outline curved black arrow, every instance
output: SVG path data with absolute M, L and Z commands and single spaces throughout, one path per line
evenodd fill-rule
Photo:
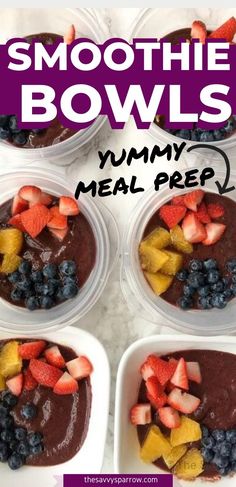
M 219 181 L 214 181 L 218 189 L 218 191 L 220 195 L 233 191 L 235 188 L 235 186 L 228 187 L 229 182 L 230 178 L 230 162 L 228 157 L 224 151 L 217 147 L 211 145 L 205 144 L 195 144 L 197 145 L 190 146 L 187 150 L 187 152 L 191 152 L 192 150 L 204 148 L 210 149 L 215 151 L 219 153 L 223 158 L 225 162 L 226 168 L 226 173 L 225 180 L 222 186 Z

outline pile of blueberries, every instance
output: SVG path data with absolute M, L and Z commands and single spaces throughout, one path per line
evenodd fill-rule
M 214 430 L 210 432 L 205 426 L 202 426 L 202 430 L 201 451 L 205 463 L 215 465 L 220 475 L 224 476 L 234 472 L 236 472 L 236 429 L 232 429 L 225 431 L 218 429 Z
M 49 309 L 61 302 L 72 298 L 76 296 L 79 291 L 76 274 L 76 263 L 72 260 L 65 260 L 60 263 L 59 266 L 53 263 L 46 264 L 41 270 L 33 270 L 30 262 L 23 260 L 20 265 L 17 271 L 9 274 L 8 279 L 13 287 L 11 294 L 11 300 L 14 302 L 24 301 L 26 308 L 32 311 L 42 308 L 43 309 Z
M 40 432 L 32 432 L 28 433 L 26 429 L 15 424 L 11 411 L 17 404 L 18 398 L 9 392 L 4 391 L 0 397 L 0 462 L 8 462 L 8 466 L 13 470 L 16 470 L 20 468 L 25 464 L 26 458 L 43 452 L 43 439 Z M 28 420 L 33 419 L 37 414 L 37 408 L 32 403 L 27 403 L 22 406 L 20 413 L 23 419 Z
M 224 127 L 216 130 L 207 130 L 201 129 L 196 127 L 190 130 L 186 129 L 177 130 L 164 128 L 165 130 L 171 134 L 186 140 L 190 140 L 192 141 L 205 143 L 223 140 L 231 135 L 236 129 L 236 116 L 232 116 L 227 122 Z
M 208 310 L 214 308 L 223 309 L 232 298 L 236 296 L 236 258 L 230 259 L 226 265 L 227 276 L 222 276 L 218 268 L 217 261 L 211 258 L 206 260 L 192 259 L 189 263 L 188 269 L 182 269 L 176 274 L 176 278 L 180 281 L 184 283 L 183 288 L 183 295 L 177 300 L 177 305 L 184 310 L 187 310 L 193 307 L 196 296 L 197 298 L 197 306 L 201 309 Z
M 29 137 L 31 134 L 35 135 L 40 133 L 44 131 L 44 129 L 39 129 L 23 130 L 18 127 L 17 121 L 17 117 L 14 115 L 0 115 L 0 139 L 5 140 L 14 144 L 18 146 L 24 146 L 28 141 Z

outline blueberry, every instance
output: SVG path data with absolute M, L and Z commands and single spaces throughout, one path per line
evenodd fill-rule
M 234 445 L 231 450 L 231 459 L 232 461 L 236 461 L 236 445 Z
M 74 261 L 70 260 L 66 260 L 62 262 L 59 267 L 60 272 L 65 275 L 68 276 L 74 275 L 76 272 L 76 264 Z
M 1 421 L 2 425 L 2 427 L 6 430 L 10 429 L 14 426 L 14 422 L 13 417 L 9 415 L 9 416 L 4 419 L 4 421 Z
M 45 129 L 41 129 L 37 128 L 39 129 L 31 129 L 30 132 L 35 135 L 37 135 L 45 131 L 43 130 Z
M 200 141 L 203 142 L 209 142 L 214 141 L 214 135 L 213 131 L 203 131 L 200 136 Z
M 183 293 L 185 297 L 192 297 L 194 295 L 195 291 L 196 290 L 192 287 L 188 285 L 184 285 L 183 288 Z
M 233 293 L 232 292 L 231 287 L 229 288 L 224 290 L 223 293 L 222 293 L 225 299 L 228 300 L 232 297 Z
M 204 275 L 202 272 L 198 272 L 196 271 L 191 273 L 190 273 L 188 277 L 187 282 L 190 286 L 195 288 L 197 289 L 201 287 L 205 284 L 205 280 Z
M 200 139 L 201 131 L 198 129 L 192 129 L 191 134 L 191 140 L 194 141 L 200 141 Z
M 226 434 L 224 430 L 217 429 L 212 431 L 212 436 L 216 441 L 217 442 L 223 442 L 226 438 Z
M 13 142 L 17 145 L 18 145 L 22 146 L 26 144 L 28 139 L 26 132 L 22 131 L 21 131 L 18 133 L 13 135 Z
M 9 282 L 13 283 L 17 283 L 20 279 L 20 273 L 17 271 L 14 272 L 10 274 L 9 274 L 8 278 Z
M 45 265 L 43 269 L 43 274 L 46 278 L 51 279 L 49 278 L 54 278 L 57 274 L 57 265 L 52 263 Z
M 19 443 L 16 439 L 13 439 L 8 445 L 10 451 L 12 452 L 16 451 Z
M 39 283 L 43 282 L 43 273 L 39 270 L 37 271 L 33 271 L 30 276 L 31 280 L 35 283 Z
M 67 284 L 62 288 L 62 292 L 64 299 L 70 299 L 76 296 L 78 292 L 78 288 L 76 284 Z
M 63 277 L 63 285 L 70 284 L 76 284 L 77 286 L 76 277 L 77 276 L 67 276 Z
M 198 289 L 198 293 L 200 297 L 205 297 L 209 295 L 210 293 L 210 287 L 208 285 L 204 285 L 206 286 L 201 287 Z
M 35 284 L 34 288 L 37 295 L 41 295 L 43 291 L 44 285 L 43 283 L 39 282 L 35 283 Z
M 177 301 L 177 304 L 181 309 L 186 310 L 191 308 L 192 306 L 192 300 L 188 297 L 182 296 L 184 297 L 180 297 Z
M 180 271 L 176 273 L 176 276 L 177 280 L 181 281 L 182 282 L 186 281 L 187 278 L 189 273 L 188 273 L 187 269 L 181 269 Z
M 28 436 L 28 442 L 31 447 L 33 447 L 39 444 L 41 444 L 42 440 L 42 436 L 41 433 L 37 432 L 33 433 L 30 433 Z
M 0 434 L 1 440 L 7 443 L 9 443 L 13 440 L 15 439 L 14 431 L 10 429 L 5 429 L 7 430 L 3 430 Z
M 227 302 L 224 295 L 221 293 L 215 293 L 211 298 L 211 302 L 214 308 L 215 307 L 219 309 L 222 309 L 226 307 L 227 303 Z
M 190 130 L 186 130 L 185 129 L 177 131 L 176 136 L 180 137 L 181 138 L 186 140 L 190 140 L 191 138 L 191 132 Z
M 57 292 L 56 296 L 57 300 L 62 301 L 66 300 L 65 299 L 63 295 L 62 288 L 60 288 Z
M 207 259 L 203 261 L 203 268 L 207 271 L 209 271 L 213 269 L 217 269 L 218 268 L 217 261 L 214 259 L 213 259 L 209 258 L 211 259 Z
M 52 278 L 47 281 L 47 283 L 52 293 L 52 295 L 55 294 L 58 289 L 60 285 L 61 284 L 59 279 L 56 279 Z M 70 279 L 72 278 L 68 278 L 66 279 Z
M 220 455 L 224 457 L 226 457 L 230 456 L 231 450 L 231 444 L 229 442 L 225 441 L 221 443 L 221 447 L 219 451 Z
M 1 404 L 0 405 L 0 419 L 5 419 L 8 415 L 8 411 L 9 413 L 8 409 L 5 405 Z
M 3 404 L 8 406 L 12 408 L 13 407 L 18 403 L 18 397 L 14 395 L 10 392 L 7 392 L 4 396 L 3 400 Z
M 228 135 L 232 133 L 234 129 L 234 123 L 232 119 L 229 119 L 224 127 L 224 129 Z
M 31 296 L 25 300 L 25 305 L 28 310 L 33 311 L 39 308 L 40 306 L 39 299 L 35 296 Z
M 202 436 L 203 437 L 205 438 L 209 436 L 209 431 L 207 427 L 203 425 L 201 426 Z
M 21 441 L 26 439 L 27 435 L 27 430 L 25 428 L 21 427 L 17 427 L 16 429 L 15 427 L 15 436 L 16 440 Z
M 9 129 L 1 127 L 0 128 L 0 139 L 2 140 L 6 140 L 10 139 L 11 134 L 10 133 Z
M 215 443 L 214 438 L 211 436 L 206 436 L 208 437 L 203 437 L 201 442 L 203 447 L 207 449 L 211 449 L 210 450 L 214 447 Z
M 214 457 L 214 453 L 210 449 L 206 448 L 202 448 L 201 451 L 203 458 L 206 463 L 211 463 Z
M 229 461 L 228 457 L 224 457 L 220 456 L 217 452 L 217 455 L 216 453 L 213 459 L 213 462 L 216 466 L 220 468 L 224 468 L 228 466 L 229 462 Z
M 202 261 L 201 261 L 198 259 L 192 259 L 191 261 L 190 259 L 189 265 L 189 269 L 192 271 L 201 271 L 203 266 Z
M 24 463 L 23 459 L 20 454 L 16 453 L 13 453 L 8 459 L 8 464 L 10 469 L 15 470 L 16 470 L 22 467 Z
M 226 440 L 230 442 L 232 444 L 230 445 L 236 444 L 236 429 L 233 429 L 226 431 Z
M 30 447 L 28 443 L 26 442 L 28 441 L 20 441 L 17 447 L 17 453 L 18 453 L 23 456 L 26 457 L 30 455 Z
M 226 267 L 228 271 L 232 273 L 236 273 L 236 258 L 232 258 L 234 259 L 231 259 L 227 262 Z
M 214 139 L 218 141 L 224 139 L 226 136 L 226 131 L 223 129 L 217 129 L 219 130 L 215 130 L 213 131 Z
M 31 263 L 25 260 L 23 260 L 20 265 L 18 269 L 18 271 L 22 274 L 28 274 L 31 270 Z
M 21 129 L 20 130 L 17 124 L 17 117 L 15 115 L 11 115 L 13 116 L 10 116 L 8 123 L 9 128 L 12 133 L 18 133 L 22 130 Z
M 33 445 L 30 449 L 30 453 L 33 455 L 39 454 L 43 452 L 44 448 L 41 442 L 40 444 L 38 444 L 34 446 Z
M 30 279 L 25 277 L 22 277 L 22 279 L 16 283 L 16 287 L 20 290 L 23 291 L 27 291 L 31 289 L 32 283 Z
M 236 461 L 232 461 L 234 462 L 231 462 L 231 470 L 232 472 L 236 472 Z
M 232 469 L 231 465 L 227 465 L 227 466 L 222 468 L 218 468 L 218 471 L 221 476 L 227 476 L 232 470 Z
M 23 405 L 20 412 L 22 417 L 27 420 L 30 420 L 36 417 L 37 411 L 37 409 L 35 405 L 31 403 L 26 403 L 28 404 Z
M 236 296 L 236 283 L 232 283 L 230 287 L 230 292 L 232 296 Z
M 46 309 L 51 309 L 54 304 L 54 303 L 53 299 L 49 296 L 42 296 L 40 301 L 41 307 L 41 308 Z
M 55 291 L 53 286 L 49 283 L 49 280 L 47 283 L 43 284 L 41 293 L 42 293 L 43 296 L 53 296 Z
M 219 293 L 223 291 L 224 289 L 224 284 L 221 279 L 220 281 L 219 279 L 219 281 L 211 285 L 211 290 L 217 293 Z
M 209 271 L 207 275 L 207 280 L 209 284 L 216 284 L 214 283 L 218 282 L 219 278 L 220 278 L 220 274 L 218 270 L 214 269 L 213 269 Z
M 223 277 L 222 280 L 224 287 L 225 291 L 227 289 L 230 283 L 230 281 L 229 277 Z M 232 276 L 232 282 L 234 277 L 235 277 L 235 283 L 236 281 L 236 275 L 234 276 Z
M 0 462 L 6 462 L 8 458 L 9 454 L 9 452 L 7 444 L 2 441 L 0 441 Z
M 9 121 L 9 116 L 7 115 L 0 115 L 0 127 L 4 127 L 8 125 Z

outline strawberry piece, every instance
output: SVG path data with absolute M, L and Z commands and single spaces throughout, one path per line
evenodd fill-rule
M 174 409 L 171 407 L 163 407 L 158 410 L 159 416 L 160 421 L 168 428 L 173 429 L 173 428 L 177 428 L 179 427 L 181 422 L 179 413 Z
M 229 42 L 233 41 L 233 39 L 236 33 L 236 21 L 235 17 L 232 17 L 229 19 L 217 29 L 210 34 L 209 37 L 210 38 L 224 39 Z
M 184 359 L 182 357 L 178 362 L 176 369 L 171 379 L 171 383 L 177 387 L 188 390 L 189 388 L 188 380 L 186 363 Z
M 184 217 L 186 212 L 186 208 L 183 206 L 167 205 L 163 205 L 160 209 L 159 213 L 160 217 L 166 224 L 169 228 L 172 228 L 176 226 Z
M 212 219 L 214 219 L 222 217 L 224 214 L 225 213 L 224 208 L 222 205 L 218 204 L 209 204 L 207 208 L 208 212 L 208 213 Z M 207 221 L 206 223 L 208 223 Z
M 202 21 L 198 20 L 197 20 L 192 23 L 191 34 L 191 38 L 194 39 L 200 39 L 198 40 L 202 43 L 205 43 L 205 40 L 207 36 L 207 31 L 206 26 Z
M 28 202 L 34 203 L 38 203 L 40 201 L 41 193 L 41 189 L 35 186 L 24 186 L 22 187 L 21 187 L 18 193 L 19 196 Z
M 54 393 L 60 395 L 65 395 L 72 394 L 77 392 L 79 388 L 78 382 L 67 372 L 65 372 L 57 382 L 54 387 L 53 390 Z
M 79 213 L 79 209 L 78 204 L 76 200 L 70 197 L 66 196 L 61 196 L 59 202 L 59 210 L 62 215 L 69 216 L 74 216 L 78 214 Z
M 191 192 L 186 194 L 184 198 L 184 202 L 187 208 L 195 212 L 197 211 L 197 207 L 201 202 L 204 196 L 204 191 L 199 189 L 200 190 L 195 190 Z
M 193 243 L 198 243 L 203 241 L 206 237 L 207 236 L 205 228 L 203 224 L 199 221 L 197 217 L 194 213 L 191 212 L 186 215 L 182 224 L 182 228 L 184 235 L 184 237 L 188 242 Z
M 28 202 L 26 201 L 21 197 L 17 194 L 13 199 L 11 211 L 12 216 L 16 215 L 19 213 L 20 213 L 28 208 Z
M 27 391 L 34 390 L 37 386 L 37 382 L 32 375 L 30 370 L 29 368 L 24 371 L 24 390 L 29 390 Z
M 38 236 L 49 221 L 50 217 L 50 213 L 47 207 L 43 205 L 40 204 L 36 204 L 28 210 L 25 211 L 21 213 L 21 220 L 26 232 L 33 238 L 34 238 Z
M 52 203 L 53 199 L 52 196 L 44 192 L 41 192 L 40 201 L 40 203 L 46 206 L 48 206 Z
M 137 404 L 132 407 L 130 411 L 130 420 L 133 425 L 145 425 L 151 423 L 151 408 L 150 404 L 146 403 L 142 404 Z
M 23 232 L 25 232 L 25 230 L 21 220 L 21 214 L 18 214 L 13 216 L 9 219 L 8 224 L 11 225 L 16 228 Z
M 185 206 L 184 199 L 184 195 L 179 195 L 181 196 L 176 196 L 172 198 L 171 203 L 172 205 L 177 206 Z
M 211 222 L 211 219 L 209 214 L 205 203 L 203 202 L 202 201 L 196 213 L 196 215 L 198 219 L 201 223 L 206 224 Z
M 93 367 L 91 363 L 88 358 L 84 356 L 80 356 L 66 363 L 67 368 L 69 372 L 74 379 L 81 379 L 87 377 L 92 373 L 93 369 Z
M 167 399 L 168 404 L 175 409 L 185 414 L 190 414 L 194 412 L 198 407 L 200 403 L 200 399 L 188 393 L 184 392 L 177 388 L 175 388 L 169 395 Z
M 153 376 L 154 372 L 153 368 L 150 365 L 147 361 L 145 362 L 144 362 L 140 368 L 140 373 L 143 379 L 144 380 L 146 381 L 149 377 Z
M 32 359 L 31 358 L 29 365 L 30 370 L 35 380 L 40 384 L 44 386 L 53 388 L 56 384 L 63 374 L 63 372 L 59 369 L 53 366 L 43 362 L 42 360 Z
M 59 241 L 63 241 L 65 237 L 66 236 L 68 231 L 68 227 L 67 227 L 63 229 L 58 230 L 60 229 L 49 229 L 52 235 L 56 237 Z
M 64 368 L 65 366 L 65 361 L 58 347 L 58 346 L 55 345 L 45 350 L 44 354 L 46 358 L 46 359 L 49 364 L 59 368 Z
M 164 406 L 166 404 L 167 398 L 166 394 L 164 393 L 164 389 L 163 387 L 158 380 L 156 376 L 152 376 L 147 379 L 146 383 L 147 395 L 148 400 L 149 400 L 153 407 L 157 409 Z
M 172 381 L 168 381 L 168 382 L 165 387 L 165 389 L 166 393 L 170 393 L 174 388 L 175 390 L 175 386 L 170 382 Z
M 210 223 L 205 226 L 206 231 L 206 238 L 201 242 L 205 245 L 212 245 L 219 241 L 226 229 L 226 225 L 218 223 Z
M 41 340 L 37 340 L 39 341 L 27 342 L 24 343 L 19 346 L 19 353 L 22 359 L 29 360 L 34 358 L 38 358 L 42 351 L 45 349 L 46 345 L 45 341 Z
M 159 382 L 164 387 L 171 378 L 172 377 L 175 370 L 176 366 L 173 362 L 168 362 L 154 355 L 149 355 L 147 359 L 148 364 L 153 370 L 154 375 L 156 376 Z
M 8 388 L 11 392 L 13 394 L 16 396 L 20 396 L 23 386 L 23 374 L 21 373 L 8 380 L 7 379 L 6 384 Z
M 188 379 L 199 384 L 202 382 L 202 378 L 201 373 L 200 366 L 198 362 L 188 362 L 186 363 Z
M 75 39 L 76 34 L 74 25 L 72 25 L 74 24 L 70 25 L 63 39 L 66 44 L 70 45 Z
M 50 212 L 50 219 L 47 225 L 48 228 L 63 230 L 67 228 L 67 217 L 63 215 L 59 212 L 59 208 L 58 206 L 54 206 L 49 210 Z

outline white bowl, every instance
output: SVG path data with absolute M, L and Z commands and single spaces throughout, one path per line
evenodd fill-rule
M 81 449 L 72 459 L 67 462 L 53 466 L 43 467 L 36 467 L 26 466 L 16 472 L 12 472 L 5 463 L 0 465 L 0 471 L 1 485 L 5 487 L 13 487 L 17 481 L 17 485 L 21 485 L 25 487 L 40 487 L 44 486 L 51 487 L 55 487 L 56 483 L 55 476 L 61 476 L 64 474 L 93 474 L 100 473 L 102 467 L 107 428 L 109 405 L 110 373 L 108 360 L 105 350 L 99 341 L 89 333 L 79 329 L 71 327 L 68 327 L 62 331 L 58 331 L 49 335 L 42 334 L 43 339 L 52 341 L 72 348 L 76 353 L 87 355 L 94 367 L 94 371 L 91 376 L 92 399 L 91 414 L 87 435 L 84 443 Z M 12 335 L 1 332 L 0 339 L 12 338 Z
M 156 353 L 163 355 L 176 351 L 190 349 L 207 349 L 228 352 L 236 354 L 236 338 L 224 336 L 218 337 L 196 337 L 185 335 L 155 335 L 137 341 L 128 348 L 124 354 L 119 365 L 116 390 L 115 431 L 114 454 L 114 465 L 115 473 L 122 474 L 152 474 L 166 473 L 151 464 L 147 464 L 142 462 L 139 456 L 139 444 L 135 426 L 130 425 L 129 416 L 130 409 L 137 401 L 138 393 L 141 381 L 139 371 L 140 366 L 149 354 Z M 203 487 L 211 484 L 200 478 L 192 482 L 177 480 L 176 485 L 187 487 Z M 224 477 L 216 483 L 216 487 L 231 487 L 235 484 L 230 477 Z

